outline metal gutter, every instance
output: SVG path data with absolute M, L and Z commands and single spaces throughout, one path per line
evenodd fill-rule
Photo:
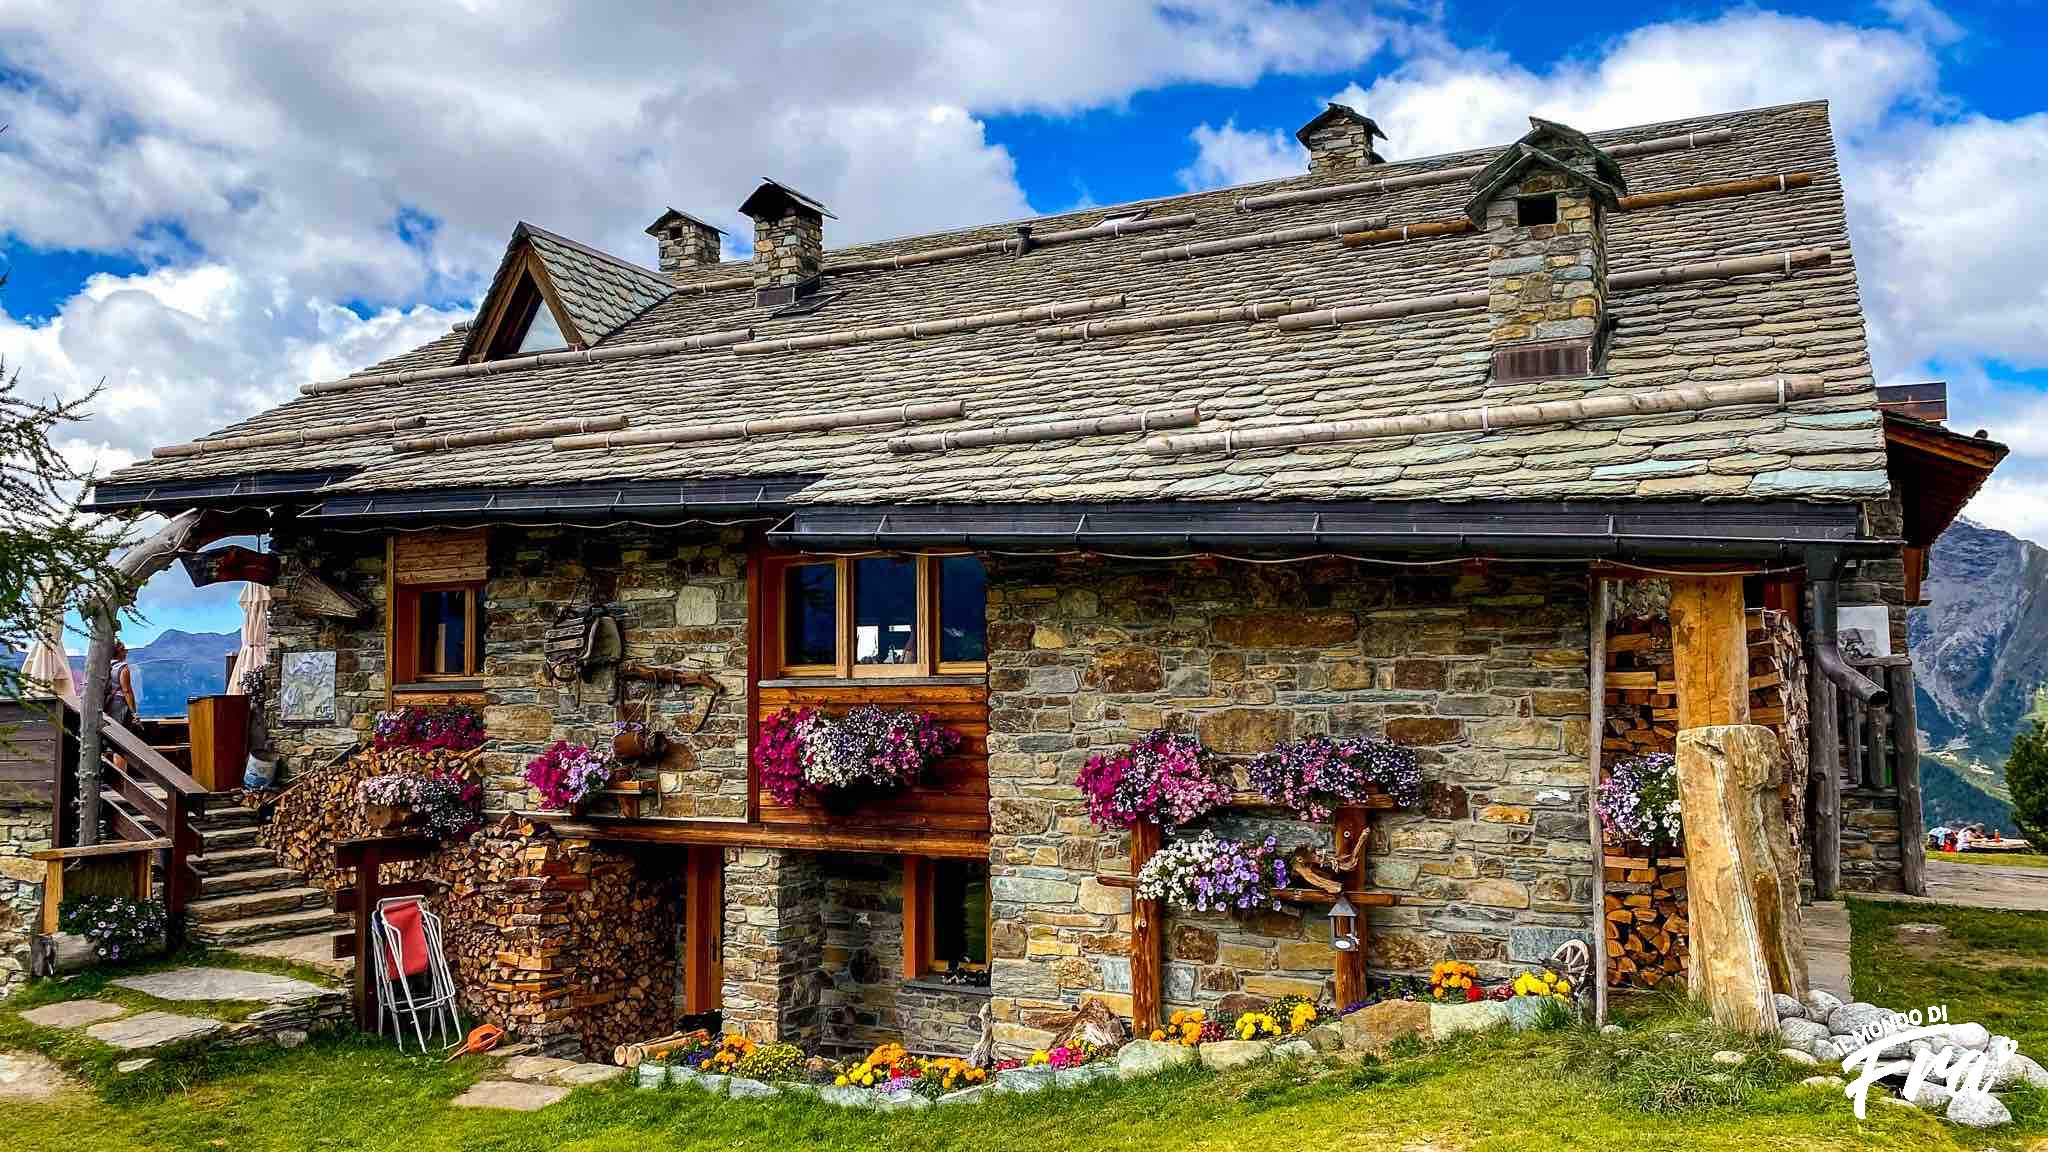
M 300 518 L 320 522 L 358 522 L 402 519 L 410 521 L 456 518 L 471 520 L 516 520 L 543 517 L 562 520 L 687 519 L 726 514 L 750 514 L 761 520 L 786 508 L 790 497 L 816 481 L 812 476 L 775 476 L 756 478 L 533 486 L 517 488 L 436 489 L 413 492 L 330 493 Z
M 1761 504 L 1406 501 L 1326 504 L 1198 502 L 1082 505 L 954 505 L 799 507 L 768 534 L 772 544 L 805 549 L 953 547 L 989 550 L 1088 549 L 1141 552 L 1350 550 L 1450 556 L 1492 554 L 1566 558 L 1779 560 L 1802 564 L 1808 548 L 1830 546 L 1838 555 L 1894 552 L 1899 541 L 1862 538 L 1858 506 L 1783 502 Z
M 256 473 L 238 477 L 162 482 L 96 483 L 84 508 L 96 512 L 145 511 L 276 503 L 309 496 L 356 473 L 356 468 Z

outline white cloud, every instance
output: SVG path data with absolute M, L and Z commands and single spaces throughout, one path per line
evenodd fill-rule
M 1205 123 L 1198 126 L 1189 134 L 1197 149 L 1196 161 L 1176 174 L 1183 188 L 1194 191 L 1300 175 L 1307 169 L 1307 153 L 1289 133 L 1280 130 L 1250 131 L 1237 128 L 1233 120 L 1218 128 Z

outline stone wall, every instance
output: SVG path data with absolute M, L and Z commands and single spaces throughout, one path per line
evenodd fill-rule
M 1369 886 L 1398 895 L 1398 906 L 1372 910 L 1368 964 L 1373 975 L 1420 974 L 1446 956 L 1469 960 L 1491 979 L 1546 958 L 1563 938 L 1586 938 L 1591 919 L 1592 852 L 1586 838 L 1587 600 L 1583 570 L 1501 565 L 1391 571 L 1343 561 L 1256 567 L 1220 562 L 1118 562 L 1099 558 L 989 559 L 994 1010 L 997 1041 L 1010 1049 L 1039 1045 L 1084 996 L 1129 1012 L 1129 892 L 1099 885 L 1095 873 L 1129 871 L 1127 838 L 1096 832 L 1072 781 L 1085 760 L 1163 724 L 1193 728 L 1210 747 L 1239 758 L 1314 732 L 1382 737 L 1415 747 L 1429 786 L 1422 811 L 1377 814 L 1371 828 Z M 1298 991 L 1328 997 L 1333 958 L 1321 909 L 1247 918 L 1169 916 L 1165 995 L 1168 1008 Z M 1229 819 L 1297 839 L 1327 838 L 1328 827 L 1238 813 Z
M 30 943 L 40 915 L 44 863 L 30 859 L 29 854 L 52 846 L 52 806 L 46 801 L 0 803 L 0 1000 L 5 998 L 26 982 L 30 969 Z
M 912 1053 L 966 1055 L 980 1039 L 979 1013 L 989 998 L 988 991 L 903 979 L 903 861 L 900 857 L 836 854 L 824 858 L 826 886 L 823 914 L 826 934 L 822 961 L 828 982 L 823 991 L 821 1045 L 831 1050 L 864 1052 L 885 1041 L 901 1041 Z
M 748 848 L 725 851 L 722 1012 L 727 1031 L 742 1031 L 763 1042 L 778 1040 L 813 1047 L 820 1038 L 822 1001 L 827 980 L 823 965 L 826 945 L 825 872 L 817 855 L 803 852 Z
M 1841 797 L 1841 888 L 1850 891 L 1899 892 L 1903 890 L 1899 801 L 1897 789 L 1871 789 L 1844 787 Z
M 481 761 L 489 810 L 505 810 L 532 802 L 522 776 L 526 761 L 556 739 L 593 743 L 611 739 L 615 673 L 606 669 L 577 684 L 556 684 L 546 676 L 541 637 L 563 610 L 595 602 L 620 620 L 627 660 L 711 672 L 725 687 L 706 717 L 703 689 L 664 689 L 654 696 L 651 717 L 642 705 L 650 686 L 629 684 L 627 715 L 677 734 L 664 761 L 636 769 L 660 790 L 660 815 L 744 819 L 747 803 L 746 725 L 747 603 L 744 535 L 737 529 L 707 533 L 504 528 L 491 530 L 485 597 L 480 699 L 490 742 Z M 382 536 L 331 534 L 279 544 L 289 567 L 308 564 L 373 607 L 361 620 L 340 622 L 304 617 L 281 598 L 272 603 L 272 684 L 283 652 L 334 649 L 337 663 L 337 716 L 330 724 L 285 724 L 276 714 L 274 692 L 269 724 L 289 776 L 367 738 L 376 713 L 386 707 L 385 552 Z

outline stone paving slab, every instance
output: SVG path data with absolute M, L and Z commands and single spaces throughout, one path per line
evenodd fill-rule
M 1810 986 L 1828 991 L 1845 1001 L 1851 999 L 1849 953 L 1851 932 L 1845 903 L 1839 901 L 1813 903 L 1802 910 Z
M 214 967 L 191 967 L 121 978 L 111 981 L 114 985 L 166 1000 L 177 1001 L 248 1001 L 274 1003 L 311 998 L 327 993 L 330 989 L 306 981 L 271 973 Z
M 55 1064 L 43 1056 L 31 1054 L 0 1052 L 0 1100 L 50 1100 L 72 1091 L 78 1085 Z
M 345 982 L 354 975 L 354 959 L 335 959 L 332 954 L 333 937 L 331 932 L 317 932 L 231 947 L 226 951 L 241 956 L 284 960 L 304 966 Z
M 61 1029 L 77 1029 L 123 1015 L 128 1010 L 120 1005 L 88 999 L 57 1003 L 21 1012 L 22 1019 L 37 1026 Z
M 523 1055 L 506 1059 L 498 1068 L 498 1075 L 505 1079 L 536 1082 L 552 1078 L 558 1074 L 577 1066 L 577 1061 L 535 1055 Z
M 628 1070 L 622 1067 L 597 1063 L 580 1063 L 558 1071 L 546 1078 L 551 1082 L 572 1087 L 606 1082 L 626 1075 Z
M 94 1025 L 84 1030 L 89 1037 L 121 1050 L 139 1050 L 150 1049 L 186 1039 L 212 1035 L 223 1027 L 221 1022 L 210 1018 L 185 1016 L 159 1012 L 147 1012 L 120 1019 Z
M 570 1093 L 569 1087 L 508 1080 L 488 1080 L 478 1082 L 450 1103 L 456 1107 L 507 1110 L 521 1112 L 536 1111 L 560 1101 Z

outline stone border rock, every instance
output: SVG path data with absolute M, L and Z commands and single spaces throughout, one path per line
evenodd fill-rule
M 1973 1022 L 1945 1024 L 1936 1036 L 1892 1044 L 1881 1051 L 1881 1061 L 1908 1061 L 1922 1054 L 1951 1048 L 1987 1054 L 2009 1047 L 2012 1055 L 1988 1072 L 1986 1091 L 1954 1093 L 1944 1083 L 1922 1083 L 1910 1098 L 1900 1095 L 1907 1074 L 1904 1069 L 1880 1079 L 1871 1088 L 1871 1099 L 1941 1114 L 1954 1123 L 1974 1128 L 1989 1128 L 2011 1123 L 2010 1111 L 1993 1093 L 2023 1082 L 2038 1089 L 2048 1089 L 2048 1069 L 2018 1051 L 2016 1044 Z M 1870 1029 L 1881 1029 L 1876 1038 L 1906 1030 L 1899 1013 L 1867 1002 L 1844 1002 L 1824 990 L 1814 989 L 1802 1000 L 1780 994 L 1774 998 L 1782 1058 L 1802 1066 L 1840 1065 L 1865 1043 Z M 1801 1082 L 1810 1086 L 1842 1087 L 1845 1083 L 1840 1077 L 1816 1075 Z

